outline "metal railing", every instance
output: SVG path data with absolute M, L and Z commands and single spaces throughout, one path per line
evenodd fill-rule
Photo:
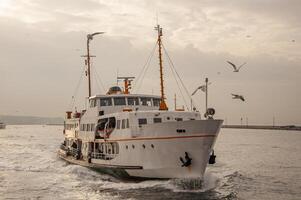
M 91 158 L 95 159 L 110 160 L 116 157 L 118 155 L 116 154 L 108 154 L 102 153 L 92 152 L 91 154 Z

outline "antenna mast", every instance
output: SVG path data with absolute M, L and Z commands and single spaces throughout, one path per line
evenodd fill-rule
M 86 59 L 87 63 L 86 64 L 88 65 L 87 74 L 86 74 L 88 77 L 88 87 L 89 95 L 88 97 L 92 96 L 91 95 L 91 79 L 90 72 L 91 70 L 90 57 L 96 57 L 94 56 L 90 56 L 90 52 L 89 45 L 90 41 L 93 40 L 93 36 L 100 34 L 102 34 L 105 32 L 96 32 L 92 34 L 88 34 L 87 37 L 87 55 L 83 57 L 87 57 L 87 61 Z
M 159 57 L 160 73 L 160 82 L 161 94 L 161 98 L 159 110 L 168 110 L 168 108 L 165 101 L 166 97 L 165 99 L 164 87 L 163 72 L 162 55 L 162 46 L 161 36 L 163 35 L 162 30 L 162 29 L 158 23 L 156 27 L 155 26 L 155 31 L 156 29 L 158 33 L 158 37 L 157 41 L 159 48 Z

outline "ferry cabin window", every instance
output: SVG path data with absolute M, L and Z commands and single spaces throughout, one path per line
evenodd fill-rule
M 129 119 L 126 119 L 126 128 L 129 128 Z
M 146 98 L 142 97 L 144 98 L 140 98 L 140 105 L 147 106 L 152 106 L 151 99 L 152 98 Z
M 124 97 L 118 97 L 114 98 L 114 105 L 117 106 L 122 105 L 126 105 L 126 102 Z
M 153 101 L 153 106 L 158 107 L 159 107 L 160 103 L 160 99 L 154 98 Z
M 120 120 L 117 120 L 117 129 L 120 129 Z
M 112 106 L 112 99 L 110 98 L 101 98 L 100 101 L 100 106 Z
M 95 99 L 91 99 L 90 102 L 90 107 L 95 107 L 96 106 L 96 102 Z
M 122 129 L 125 129 L 126 125 L 126 120 L 124 119 L 122 119 Z
M 139 101 L 137 97 L 128 97 L 128 105 L 134 106 L 137 105 L 138 106 L 139 105 Z
M 183 121 L 183 118 L 175 118 L 176 121 Z
M 161 123 L 162 122 L 162 118 L 154 118 L 153 121 L 154 119 L 154 123 Z
M 147 124 L 147 119 L 145 118 L 141 118 L 139 119 L 138 120 L 138 124 L 140 125 Z
M 87 128 L 86 131 L 90 131 L 90 124 L 87 124 Z

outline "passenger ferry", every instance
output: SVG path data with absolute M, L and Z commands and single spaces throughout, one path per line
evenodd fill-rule
M 161 94 L 160 96 L 155 95 L 135 94 L 130 94 L 130 87 L 133 77 L 118 77 L 124 81 L 124 88 L 117 86 L 111 87 L 106 94 L 91 96 L 90 71 L 90 63 L 89 42 L 93 39 L 93 34 L 88 35 L 87 44 L 87 73 L 89 80 L 89 104 L 87 109 L 80 112 L 76 112 L 67 111 L 64 126 L 64 140 L 60 147 L 58 154 L 61 158 L 71 163 L 88 167 L 120 177 L 147 178 L 161 178 L 165 179 L 174 178 L 202 178 L 215 142 L 222 124 L 222 120 L 217 119 L 213 119 L 214 110 L 209 108 L 203 120 L 199 111 L 184 111 L 184 109 L 176 109 L 172 111 L 168 110 L 164 91 L 163 78 L 163 71 L 161 47 L 162 28 L 157 24 L 158 37 L 157 42 L 159 49 L 160 78 Z

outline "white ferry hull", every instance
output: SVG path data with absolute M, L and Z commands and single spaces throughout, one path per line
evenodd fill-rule
M 103 171 L 111 170 L 111 172 L 120 174 L 127 177 L 154 178 L 160 178 L 164 179 L 175 178 L 198 178 L 202 179 L 212 150 L 223 120 L 196 120 L 194 121 L 178 122 L 166 124 L 162 123 L 157 125 L 157 128 L 153 126 L 144 127 L 145 135 L 141 135 L 133 138 L 123 138 L 125 139 L 115 138 L 109 139 L 105 142 L 117 142 L 119 145 L 119 154 L 113 159 L 109 160 L 92 158 L 90 164 L 87 160 L 82 162 L 74 160 L 70 160 L 70 156 L 64 156 L 61 152 L 61 157 L 71 162 Z M 185 167 L 179 158 L 182 157 L 185 161 L 185 151 L 191 159 L 191 165 Z M 171 132 L 172 129 L 176 129 L 179 127 L 188 131 L 184 133 Z

